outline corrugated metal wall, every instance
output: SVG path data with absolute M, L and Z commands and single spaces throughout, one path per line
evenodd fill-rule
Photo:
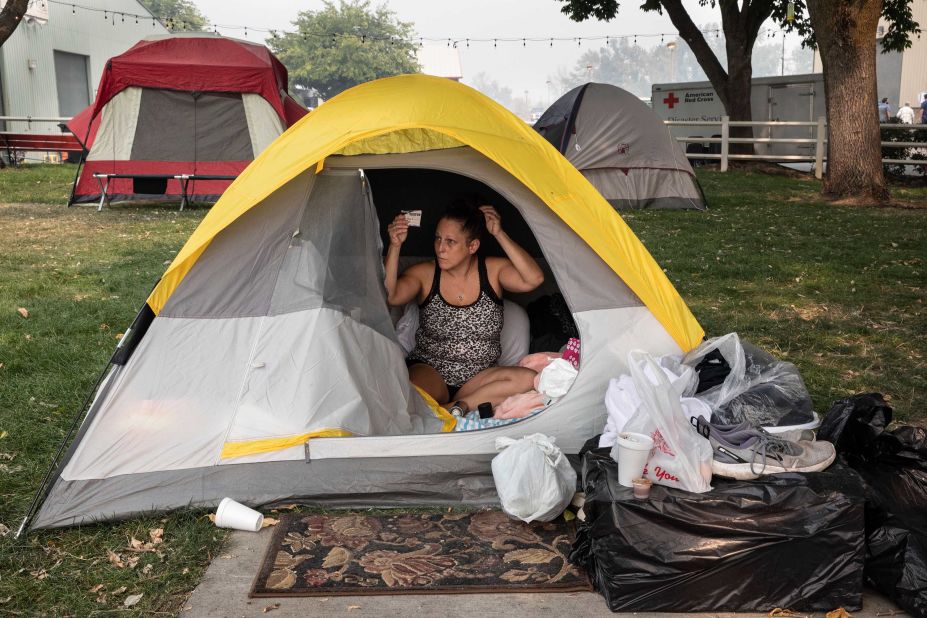
M 927 91 L 927 36 L 912 36 L 912 46 L 904 52 L 901 75 L 901 80 L 899 96 L 899 103 L 909 102 L 913 108 L 917 109 L 922 99 L 920 94 Z M 911 7 L 914 20 L 920 24 L 923 30 L 927 24 L 927 0 L 913 0 Z
M 59 109 L 54 56 L 54 50 L 87 56 L 89 69 L 89 101 L 93 100 L 105 64 L 108 59 L 125 51 L 144 37 L 155 34 L 164 34 L 168 31 L 159 23 L 152 24 L 152 19 L 135 21 L 134 17 L 120 17 L 119 12 L 146 16 L 147 12 L 136 0 L 75 0 L 77 5 L 116 12 L 115 25 L 112 18 L 105 20 L 103 14 L 78 8 L 72 9 L 70 4 L 48 3 L 49 20 L 44 24 L 24 20 L 10 38 L 0 49 L 0 81 L 2 81 L 3 115 L 14 116 L 60 116 Z M 57 132 L 57 127 L 48 123 L 7 123 L 7 131 L 46 133 Z

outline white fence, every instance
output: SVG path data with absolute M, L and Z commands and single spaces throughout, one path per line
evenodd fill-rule
M 727 171 L 730 160 L 761 160 L 779 162 L 812 162 L 816 178 L 821 179 L 826 158 L 827 124 L 824 117 L 819 117 L 817 122 L 785 121 L 731 121 L 728 116 L 722 116 L 721 121 L 663 121 L 668 126 L 695 126 L 720 127 L 720 137 L 700 137 L 696 136 L 676 137 L 677 141 L 684 143 L 720 144 L 720 153 L 686 153 L 689 159 L 711 159 L 720 160 L 720 171 Z M 759 154 L 748 155 L 730 153 L 731 143 L 774 144 L 815 144 L 815 156 L 797 154 L 791 155 Z M 813 129 L 814 138 L 769 138 L 763 137 L 741 138 L 730 136 L 730 127 L 803 127 Z M 919 124 L 880 124 L 880 129 L 899 130 L 927 130 L 927 125 Z M 882 141 L 881 147 L 910 148 L 927 148 L 927 142 L 900 142 Z M 882 164 L 913 165 L 927 165 L 927 159 L 883 159 Z
M 819 117 L 817 122 L 787 121 L 731 121 L 728 116 L 722 116 L 721 121 L 663 121 L 666 126 L 691 126 L 720 127 L 720 137 L 683 136 L 675 138 L 681 143 L 720 144 L 720 153 L 687 153 L 688 159 L 711 160 L 720 160 L 720 171 L 727 171 L 730 160 L 761 160 L 775 162 L 811 162 L 817 178 L 821 179 L 826 158 L 827 124 L 824 117 Z M 730 127 L 801 127 L 813 129 L 814 138 L 782 138 L 762 137 L 742 138 L 730 136 Z M 814 145 L 815 155 L 791 154 L 735 154 L 730 152 L 730 145 L 736 143 Z M 50 129 L 49 124 L 66 123 L 70 118 L 58 117 L 0 116 L 0 123 L 7 122 L 25 123 L 31 132 L 33 123 L 44 124 L 44 133 Z M 927 124 L 881 124 L 879 128 L 897 131 L 927 130 Z M 927 153 L 927 142 L 898 142 L 882 141 L 881 147 L 906 148 L 923 148 Z M 909 165 L 927 165 L 927 159 L 883 159 L 882 164 Z
M 71 120 L 71 117 L 44 117 L 22 116 L 0 116 L 0 122 L 24 122 L 30 125 L 33 123 L 65 123 Z

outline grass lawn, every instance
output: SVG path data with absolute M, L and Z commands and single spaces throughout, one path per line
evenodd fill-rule
M 201 208 L 178 213 L 175 206 L 115 206 L 97 214 L 91 206 L 63 208 L 74 169 L 70 166 L 43 166 L 21 170 L 0 170 L 0 427 L 0 614 L 84 615 L 122 608 L 127 595 L 145 595 L 128 613 L 177 612 L 226 536 L 198 512 L 181 512 L 162 517 L 36 533 L 15 542 L 2 525 L 15 531 L 73 414 L 157 278 L 205 213 Z M 924 305 L 927 288 L 927 210 L 840 208 L 817 202 L 817 181 L 738 172 L 699 172 L 711 209 L 707 212 L 634 212 L 625 218 L 661 263 L 710 336 L 735 331 L 800 368 L 819 412 L 826 412 L 833 400 L 857 392 L 877 390 L 889 395 L 899 421 L 927 425 L 927 316 Z M 145 553 L 126 552 L 133 538 L 146 541 L 156 529 L 163 529 L 163 542 Z M 927 188 L 904 188 L 904 201 L 927 203 Z M 133 568 L 126 564 L 132 555 L 140 558 Z

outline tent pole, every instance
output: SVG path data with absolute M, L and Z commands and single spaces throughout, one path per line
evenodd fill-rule
M 84 164 L 86 151 L 82 151 L 79 160 L 77 164 L 77 168 L 68 201 L 67 206 L 69 208 L 73 205 L 74 201 L 74 197 L 76 190 L 76 186 L 78 182 L 82 168 Z
M 696 175 L 693 172 L 693 179 L 696 187 L 701 195 L 703 204 L 705 205 L 705 209 L 708 209 L 709 205 L 708 204 L 707 198 L 704 192 L 703 188 Z
M 69 430 L 63 439 L 38 489 L 35 494 L 27 512 L 13 539 L 18 539 L 35 513 L 40 503 L 44 501 L 51 488 L 50 480 L 58 468 L 60 460 L 66 446 L 70 440 L 91 400 L 108 374 L 113 364 L 111 360 L 98 377 L 97 381 L 74 416 Z

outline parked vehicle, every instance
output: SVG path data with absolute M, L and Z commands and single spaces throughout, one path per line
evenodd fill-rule
M 794 121 L 813 122 L 826 115 L 825 97 L 822 73 L 756 78 L 752 82 L 751 104 L 753 121 Z M 652 89 L 651 106 L 655 113 L 666 121 L 720 121 L 726 111 L 710 81 L 667 84 L 653 84 Z M 755 146 L 757 155 L 814 155 L 815 144 L 760 143 Z M 787 127 L 754 127 L 754 138 L 814 138 L 813 127 Z M 674 137 L 720 137 L 716 126 L 670 126 Z M 689 143 L 686 152 L 714 152 L 719 149 L 717 144 Z

